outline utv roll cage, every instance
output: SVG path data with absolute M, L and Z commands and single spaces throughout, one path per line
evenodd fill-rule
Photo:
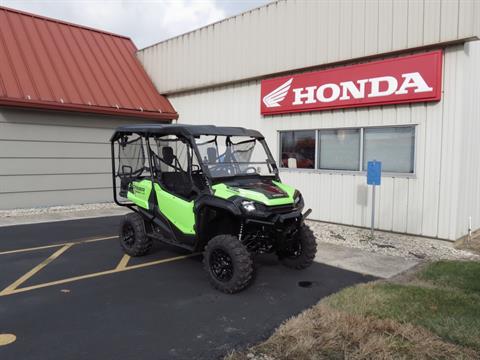
M 127 125 L 118 127 L 110 139 L 111 147 L 112 174 L 113 188 L 113 196 L 114 200 L 117 205 L 127 207 L 133 211 L 137 211 L 133 202 L 121 201 L 118 200 L 117 176 L 130 180 L 141 174 L 147 168 L 133 169 L 128 173 L 126 171 L 129 167 L 117 169 L 115 149 L 115 144 L 117 143 L 130 144 L 143 138 L 147 149 L 148 167 L 152 184 L 155 180 L 154 170 L 156 165 L 152 162 L 152 157 L 161 162 L 165 162 L 156 154 L 151 149 L 150 138 L 165 136 L 176 136 L 187 140 L 193 151 L 197 159 L 201 159 L 195 139 L 203 135 L 212 136 L 241 136 L 254 138 L 260 142 L 264 143 L 265 139 L 261 133 L 255 130 L 238 127 L 219 127 L 212 125 L 189 125 L 167 124 L 141 124 L 139 125 Z M 199 165 L 208 183 L 207 189 L 213 185 L 209 170 L 202 161 L 199 161 Z M 190 181 L 193 183 L 191 171 L 191 156 L 187 156 L 190 173 L 189 172 Z M 145 162 L 145 154 L 143 146 L 139 145 L 139 149 L 141 157 Z M 264 144 L 265 150 L 269 158 L 274 159 L 268 147 Z M 127 137 L 138 134 L 139 139 L 127 141 Z M 278 179 L 278 171 L 275 165 L 274 169 L 275 175 L 273 178 Z M 223 178 L 217 178 L 220 182 Z M 130 178 L 126 174 L 130 174 Z
M 237 136 L 245 136 L 254 137 L 260 139 L 264 138 L 261 133 L 255 130 L 247 129 L 239 127 L 219 127 L 212 125 L 189 125 L 167 124 L 146 124 L 142 125 L 127 125 L 118 127 L 110 140 L 112 143 L 125 134 L 134 133 L 146 137 L 150 136 L 177 135 L 193 138 L 202 135 L 214 135 Z

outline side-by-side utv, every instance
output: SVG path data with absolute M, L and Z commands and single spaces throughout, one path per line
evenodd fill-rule
M 276 164 L 263 137 L 258 131 L 235 127 L 148 124 L 123 126 L 117 128 L 111 139 L 114 200 L 118 205 L 130 208 L 133 212 L 124 217 L 120 230 L 120 243 L 125 252 L 131 256 L 140 256 L 147 253 L 155 239 L 195 252 L 202 251 L 204 266 L 214 287 L 226 293 L 235 293 L 247 287 L 252 279 L 254 270 L 253 259 L 256 253 L 275 253 L 286 267 L 302 269 L 311 265 L 316 253 L 316 242 L 313 234 L 304 221 L 310 210 L 302 214 L 304 202 L 299 191 L 281 182 Z

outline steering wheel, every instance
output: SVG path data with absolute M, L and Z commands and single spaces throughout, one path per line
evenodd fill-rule
M 215 176 L 220 176 L 218 177 L 225 176 L 233 175 L 235 174 L 235 170 L 233 166 L 230 164 L 226 164 L 220 163 L 214 165 L 209 169 L 212 175 Z
M 195 164 L 193 164 L 191 168 L 192 170 L 192 174 L 201 174 L 202 172 L 202 171 L 199 165 Z

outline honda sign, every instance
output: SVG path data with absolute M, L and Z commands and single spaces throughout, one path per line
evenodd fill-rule
M 438 101 L 441 97 L 442 50 L 356 65 L 265 80 L 261 81 L 261 113 L 265 115 L 342 108 L 430 101 Z

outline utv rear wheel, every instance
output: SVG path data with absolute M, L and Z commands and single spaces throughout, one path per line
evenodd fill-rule
M 311 265 L 315 257 L 317 249 L 316 239 L 312 231 L 305 223 L 299 230 L 292 243 L 289 247 L 281 250 L 278 253 L 279 258 L 283 265 L 290 268 L 297 269 L 305 269 Z
M 231 294 L 241 291 L 249 285 L 252 279 L 254 270 L 252 259 L 249 252 L 245 247 L 235 236 L 229 235 L 218 235 L 211 239 L 205 247 L 203 261 L 205 270 L 209 275 L 211 284 L 217 289 L 225 293 Z
M 145 255 L 152 247 L 152 240 L 146 236 L 145 223 L 142 217 L 136 213 L 132 213 L 125 216 L 120 226 L 120 244 L 125 253 L 134 257 Z

